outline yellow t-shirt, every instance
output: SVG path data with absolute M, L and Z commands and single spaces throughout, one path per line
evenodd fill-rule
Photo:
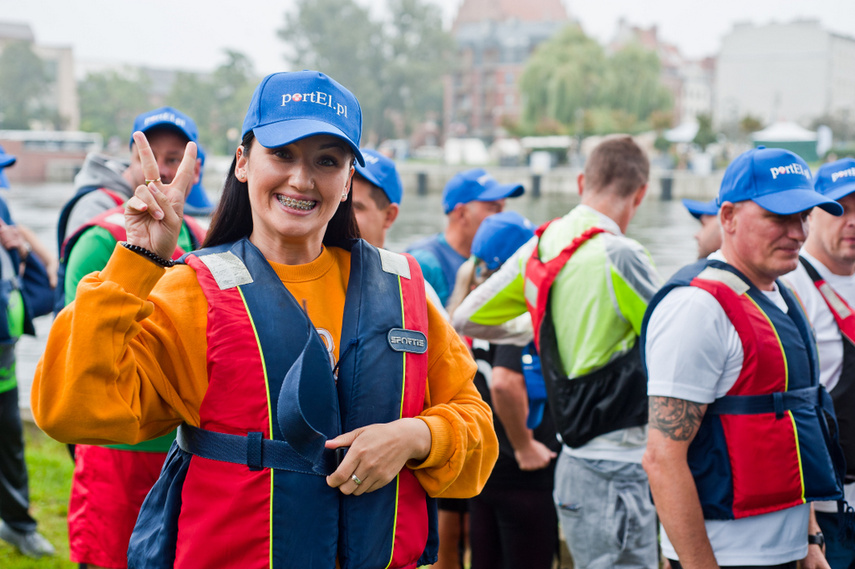
M 54 322 L 34 379 L 30 404 L 37 423 L 48 434 L 61 442 L 101 444 L 114 442 L 132 444 L 164 434 L 184 421 L 198 427 L 200 407 L 207 388 L 207 302 L 192 268 L 183 265 L 167 270 L 118 245 L 104 270 L 82 279 L 75 302 L 62 311 Z M 419 417 L 431 430 L 431 454 L 421 464 L 409 465 L 430 496 L 469 497 L 478 493 L 490 474 L 498 453 L 491 412 L 472 382 L 476 367 L 467 347 L 441 314 L 428 302 L 428 373 L 424 409 Z M 338 248 L 326 248 L 316 260 L 301 266 L 270 264 L 299 303 L 304 301 L 313 324 L 327 333 L 332 353 L 337 360 L 350 254 Z

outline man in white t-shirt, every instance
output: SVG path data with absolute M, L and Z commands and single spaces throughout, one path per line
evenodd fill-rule
M 850 504 L 855 503 L 855 342 L 855 220 L 855 159 L 845 158 L 822 166 L 816 173 L 814 180 L 816 190 L 828 198 L 836 200 L 843 206 L 844 214 L 836 218 L 816 208 L 809 216 L 809 235 L 801 254 L 801 263 L 795 271 L 784 277 L 797 292 L 815 332 L 820 366 L 820 381 L 831 394 L 840 427 L 840 439 L 848 467 L 845 495 Z M 841 543 L 838 533 L 837 507 L 835 503 L 817 502 L 814 506 L 818 526 L 811 528 L 811 540 L 821 547 L 824 542 L 826 558 L 832 569 L 846 569 L 855 567 L 855 548 Z
M 817 401 L 821 401 L 815 345 L 808 322 L 794 294 L 776 279 L 797 268 L 799 249 L 807 237 L 806 216 L 815 205 L 837 216 L 843 211 L 839 204 L 815 192 L 806 163 L 788 150 L 759 148 L 738 156 L 725 172 L 718 199 L 723 237 L 721 250 L 679 272 L 653 297 L 645 317 L 642 339 L 649 382 L 649 438 L 643 462 L 663 529 L 661 549 L 674 567 L 796 567 L 797 560 L 805 559 L 804 567 L 828 567 L 816 550 L 808 557 L 809 500 L 840 498 L 840 466 L 831 469 L 836 442 L 824 440 Z

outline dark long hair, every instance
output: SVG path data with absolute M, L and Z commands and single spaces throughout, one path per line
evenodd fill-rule
M 235 157 L 226 177 L 222 194 L 203 246 L 209 247 L 233 242 L 250 235 L 253 230 L 252 215 L 247 182 L 242 182 L 237 179 L 235 173 L 237 157 Z M 352 205 L 352 187 L 345 202 L 341 202 L 327 226 L 322 242 L 326 246 L 345 246 L 349 240 L 360 237 Z M 241 143 L 244 149 L 244 155 L 248 157 L 255 135 L 250 131 L 244 137 Z

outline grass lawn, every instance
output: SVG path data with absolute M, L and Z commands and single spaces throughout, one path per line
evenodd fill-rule
M 25 450 L 30 482 L 31 513 L 38 522 L 38 529 L 55 547 L 58 553 L 53 557 L 34 560 L 19 554 L 16 549 L 0 540 L 0 566 L 4 569 L 74 569 L 78 566 L 69 561 L 68 539 L 66 517 L 73 468 L 73 464 L 65 446 L 49 438 L 33 425 L 25 423 Z

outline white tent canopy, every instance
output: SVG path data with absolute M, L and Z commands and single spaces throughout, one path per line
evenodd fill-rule
M 664 136 L 667 141 L 674 143 L 687 143 L 693 141 L 699 129 L 698 121 L 693 120 L 689 120 L 672 129 L 665 131 Z
M 817 136 L 816 132 L 811 131 L 791 122 L 777 122 L 762 130 L 752 133 L 752 139 L 756 141 L 769 141 L 786 142 L 791 141 L 817 141 Z

